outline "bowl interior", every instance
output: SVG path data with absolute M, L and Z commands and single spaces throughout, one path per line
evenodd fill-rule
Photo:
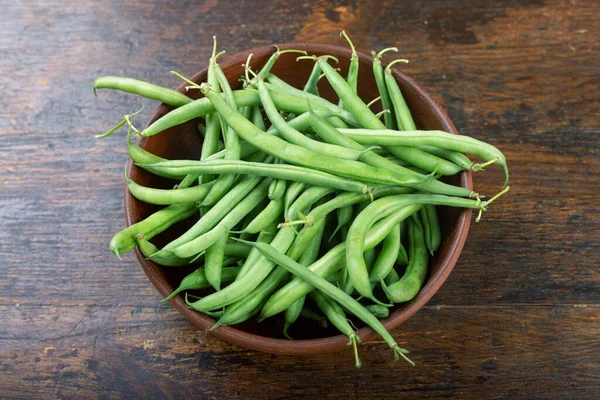
M 322 328 L 317 324 L 302 318 L 290 328 L 290 334 L 297 340 L 291 341 L 282 336 L 283 317 L 277 315 L 258 324 L 253 320 L 232 327 L 222 326 L 211 332 L 217 336 L 234 344 L 257 350 L 283 354 L 306 354 L 340 350 L 346 347 L 347 339 L 333 328 Z M 417 297 L 408 303 L 396 306 L 384 323 L 388 329 L 394 328 L 411 316 L 431 298 L 446 279 L 457 260 L 468 232 L 471 211 L 444 207 L 438 207 L 443 240 L 440 249 L 430 261 L 427 282 Z M 143 139 L 139 145 L 154 154 L 170 159 L 199 159 L 202 140 L 196 129 L 198 119 L 172 128 L 152 137 Z M 419 129 L 437 129 L 456 133 L 454 126 L 443 110 L 411 79 L 402 73 L 394 72 Z M 182 278 L 198 267 L 163 267 L 145 259 L 136 247 L 136 254 L 144 270 L 161 295 L 165 296 L 178 286 Z M 313 62 L 308 60 L 296 61 L 297 54 L 283 54 L 271 71 L 295 87 L 302 88 L 312 70 Z M 292 48 L 305 50 L 310 54 L 320 55 L 329 54 L 338 57 L 342 75 L 347 73 L 350 54 L 347 49 L 335 46 L 296 43 L 280 45 L 281 49 Z M 367 102 L 379 96 L 372 72 L 372 58 L 365 54 L 360 54 L 359 83 L 359 95 Z M 126 221 L 128 226 L 145 218 L 160 208 L 134 199 L 126 189 L 125 194 Z M 239 79 L 243 74 L 243 64 L 251 51 L 237 54 L 221 61 L 221 66 L 230 83 L 234 89 L 242 87 Z M 129 176 L 140 185 L 158 188 L 171 188 L 176 182 L 155 176 L 129 163 Z M 171 304 L 200 328 L 207 329 L 214 323 L 213 319 L 188 309 L 181 295 L 171 300 Z M 197 216 L 178 224 L 152 240 L 158 247 L 162 246 L 182 233 L 197 220 Z M 251 63 L 254 70 L 259 69 L 273 52 L 272 46 L 252 50 L 253 56 Z M 444 179 L 449 183 L 472 188 L 470 172 Z M 325 78 L 319 84 L 320 95 L 337 103 L 337 97 Z M 360 324 L 359 334 L 362 340 L 367 340 L 375 336 L 374 331 Z M 169 112 L 173 108 L 161 104 L 149 124 Z M 206 81 L 206 71 L 202 71 L 191 78 L 197 82 Z M 200 91 L 188 91 L 188 96 L 195 98 L 201 97 Z M 373 109 L 382 110 L 378 103 Z M 184 91 L 183 84 L 178 90 Z

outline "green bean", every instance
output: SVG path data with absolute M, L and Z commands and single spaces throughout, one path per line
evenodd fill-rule
M 407 350 L 400 348 L 386 329 L 374 316 L 359 303 L 340 289 L 320 277 L 309 269 L 299 264 L 287 256 L 268 244 L 247 242 L 248 244 L 256 247 L 261 253 L 274 262 L 282 266 L 295 275 L 306 281 L 326 294 L 368 325 L 379 334 L 393 351 L 396 361 L 401 356 L 410 363 L 414 365 L 412 361 L 406 357 Z
M 197 186 L 187 188 L 171 190 L 157 189 L 145 187 L 138 184 L 129 178 L 126 173 L 126 180 L 129 192 L 137 199 L 145 202 L 151 204 L 163 205 L 191 203 L 198 202 L 205 198 L 214 182 L 210 182 Z
M 410 256 L 410 262 L 403 277 L 398 281 L 388 286 L 383 280 L 382 287 L 388 299 L 395 303 L 407 302 L 413 299 L 421 289 L 426 278 L 427 272 L 428 257 L 423 230 L 415 223 L 408 224 L 410 247 L 411 251 Z
M 374 305 L 369 305 L 365 306 L 366 309 L 377 318 L 380 319 L 387 318 L 389 315 L 389 308 L 381 305 L 373 304 Z
M 275 45 L 276 50 L 270 57 L 259 72 L 255 79 L 264 79 L 270 72 L 275 63 L 282 54 L 291 53 L 298 53 L 306 55 L 306 51 L 293 49 L 281 50 Z M 247 68 L 250 66 L 246 66 Z
M 340 229 L 348 224 L 352 220 L 353 216 L 353 208 L 350 204 L 350 206 L 341 207 L 337 209 L 337 218 L 338 222 L 336 227 L 328 240 L 330 241 Z M 344 240 L 346 239 L 342 234 Z
M 400 277 L 395 269 L 393 269 L 389 272 L 388 276 L 385 277 L 384 282 L 388 285 L 390 285 L 400 280 Z
M 398 224 L 384 240 L 382 248 L 369 274 L 369 280 L 372 282 L 378 282 L 385 278 L 393 268 L 398 256 L 401 239 L 400 236 L 400 225 Z
M 408 264 L 408 256 L 406 250 L 403 245 L 401 240 L 400 242 L 398 254 L 396 259 L 396 263 L 400 265 L 404 265 Z M 403 233 L 405 229 L 404 226 L 405 222 L 404 221 L 400 223 L 400 227 L 401 235 L 402 237 L 402 231 Z
M 186 266 L 194 260 L 191 257 L 181 258 L 173 254 L 157 254 L 159 249 L 147 240 L 141 232 L 136 238 L 139 248 L 142 253 L 146 258 L 151 260 L 155 263 L 159 265 L 171 267 Z
M 166 172 L 173 174 L 175 176 L 184 176 L 188 174 L 216 173 L 225 174 L 242 174 L 264 176 L 328 187 L 341 190 L 364 193 L 368 193 L 369 189 L 366 185 L 357 181 L 342 178 L 326 172 L 311 170 L 310 168 L 284 164 L 279 164 L 276 169 L 272 166 L 264 163 L 256 163 L 241 161 L 227 160 L 194 161 L 188 160 L 174 160 L 153 164 L 139 165 L 143 168 L 151 171 Z
M 178 204 L 167 207 L 152 214 L 142 221 L 133 224 L 116 234 L 111 240 L 109 246 L 110 250 L 118 257 L 122 254 L 126 253 L 133 249 L 137 244 L 137 235 L 141 233 L 148 239 L 149 239 L 162 232 L 177 222 L 184 220 L 193 215 L 197 210 L 194 204 Z
M 193 100 L 183 94 L 173 90 L 162 87 L 146 82 L 134 79 L 114 76 L 105 76 L 96 79 L 94 83 L 94 95 L 97 89 L 113 89 L 139 95 L 146 98 L 159 101 L 168 105 L 179 107 L 188 103 Z
M 170 300 L 178 294 L 185 290 L 195 290 L 207 288 L 211 286 L 207 280 L 205 268 L 201 267 L 196 270 L 185 277 L 182 280 L 178 287 L 168 296 L 160 301 L 163 302 Z M 221 275 L 221 282 L 230 282 L 234 280 L 239 272 L 240 267 L 223 267 Z
M 394 47 L 382 49 L 379 53 L 372 52 L 373 58 L 373 72 L 380 95 L 383 109 L 393 111 L 393 106 L 385 84 L 384 71 L 381 62 L 382 55 L 389 51 L 399 51 Z M 395 121 L 391 113 L 385 113 L 384 116 L 385 126 L 391 129 L 395 129 L 396 126 Z
M 338 330 L 349 338 L 349 343 L 347 344 L 353 346 L 355 358 L 355 365 L 358 369 L 361 365 L 361 363 L 358 355 L 357 342 L 361 341 L 348 321 L 344 310 L 337 303 L 337 302 L 327 297 L 318 291 L 314 291 L 309 294 L 321 311 L 325 314 L 327 318 Z
M 214 206 L 207 212 L 190 228 L 178 238 L 172 241 L 165 246 L 162 250 L 169 250 L 186 243 L 205 233 L 211 229 L 227 214 L 249 193 L 258 185 L 262 178 L 255 176 L 248 176 L 242 180 L 233 188 Z
M 468 208 L 474 208 L 482 210 L 486 209 L 486 204 L 482 203 L 480 199 L 474 200 L 451 197 L 439 195 L 423 194 L 404 194 L 400 195 L 390 196 L 375 201 L 365 208 L 355 219 L 350 228 L 346 242 L 348 245 L 346 249 L 346 258 L 349 275 L 356 290 L 363 296 L 369 299 L 373 299 L 373 295 L 369 279 L 367 268 L 363 256 L 365 235 L 370 227 L 377 219 L 385 216 L 407 205 L 416 203 L 423 204 L 432 204 Z
M 413 119 L 410 111 L 407 105 L 397 82 L 391 71 L 391 66 L 398 62 L 408 62 L 407 60 L 399 59 L 389 63 L 385 69 L 384 74 L 384 78 L 386 87 L 393 105 L 397 124 L 400 130 L 415 130 L 416 126 Z
M 206 132 L 202 144 L 200 160 L 204 160 L 218 151 L 219 141 L 221 129 L 221 121 L 217 113 L 212 113 L 205 116 Z M 216 92 L 220 92 L 221 90 L 220 84 L 216 72 L 218 68 L 217 59 L 221 53 L 217 53 L 217 44 L 216 37 L 213 35 L 213 49 L 212 54 L 209 60 L 209 64 L 207 72 L 207 82 L 213 87 Z M 193 180 L 198 179 L 199 183 L 205 183 L 214 180 L 216 177 L 208 175 L 197 177 L 193 175 L 188 175 L 183 181 L 185 184 L 189 180 Z M 202 214 L 206 209 L 201 209 Z
M 292 182 L 287 188 L 284 197 L 284 216 L 287 218 L 290 208 L 300 194 L 305 188 L 307 184 L 300 182 Z
M 285 337 L 291 340 L 293 339 L 289 334 L 289 328 L 299 317 L 301 312 L 304 307 L 306 296 L 303 296 L 297 300 L 289 307 L 285 310 L 284 321 L 283 333 Z
M 363 154 L 359 160 L 371 165 L 387 169 L 395 173 L 401 174 L 404 176 L 408 175 L 413 178 L 414 182 L 422 182 L 416 185 L 417 188 L 425 191 L 453 196 L 464 197 L 469 197 L 475 193 L 468 189 L 447 184 L 416 173 L 393 162 L 371 151 L 363 152 Z M 311 117 L 309 121 L 311 125 L 323 140 L 359 150 L 365 150 L 366 148 L 344 134 L 341 134 L 339 130 L 333 127 L 319 116 L 311 114 Z
M 334 190 L 330 188 L 316 186 L 312 186 L 308 188 L 298 197 L 295 200 L 288 209 L 285 215 L 285 221 L 291 221 L 295 217 L 309 209 L 313 204 L 329 194 L 334 192 Z M 291 196 L 285 199 L 289 201 L 293 197 Z
M 463 152 L 475 155 L 485 160 L 485 164 L 492 163 L 500 164 L 503 168 L 505 173 L 505 187 L 508 181 L 508 171 L 506 159 L 502 152 L 492 145 L 467 136 L 457 135 L 442 131 L 421 131 L 417 130 L 411 131 L 373 130 L 349 129 L 340 129 L 340 132 L 358 142 L 386 146 L 393 146 L 399 143 L 409 146 L 432 145 L 451 150 Z
M 247 273 L 241 276 L 239 274 L 234 282 L 217 292 L 209 295 L 193 303 L 188 302 L 188 306 L 193 309 L 201 312 L 214 310 L 230 304 L 244 297 L 250 291 L 254 290 L 269 274 L 273 269 L 275 264 L 267 258 L 262 255 L 251 266 Z M 281 251 L 286 251 L 292 242 L 295 236 L 294 231 L 290 228 L 285 228 L 278 231 L 277 235 L 271 240 L 271 245 Z M 249 262 L 247 260 L 245 265 Z
M 235 225 L 242 220 L 244 216 L 260 203 L 266 196 L 270 180 L 263 180 L 242 200 L 234 206 L 225 217 L 216 225 L 212 229 L 190 241 L 163 251 L 167 251 L 171 252 L 178 257 L 183 258 L 196 255 L 205 250 L 227 233 L 232 230 Z
M 321 245 L 325 225 L 324 221 L 314 228 L 318 231 L 317 232 L 310 242 L 307 249 L 302 253 L 298 259 L 298 262 L 302 265 L 307 267 L 317 260 Z M 291 339 L 288 333 L 289 326 L 295 322 L 304 306 L 305 296 L 304 296 L 291 305 L 285 312 L 285 320 L 283 330 L 284 335 L 289 339 Z M 291 248 L 288 253 L 293 258 L 299 253 L 298 248 L 298 242 L 292 244 Z
M 348 43 L 351 49 L 351 54 L 349 68 L 346 80 L 349 85 L 355 93 L 357 93 L 358 83 L 358 76 L 359 62 L 357 54 L 354 46 L 352 42 L 343 29 L 339 35 L 344 37 Z M 343 102 L 340 98 L 338 105 L 343 108 Z
M 251 271 L 255 263 L 261 259 L 262 257 L 256 248 L 255 250 L 253 247 L 243 264 L 239 274 L 240 279 L 246 274 Z M 274 238 L 278 232 L 277 225 L 275 222 L 259 233 L 255 241 L 260 242 L 265 242 L 270 243 Z
M 206 249 L 205 258 L 205 268 L 206 278 L 212 287 L 216 290 L 220 290 L 221 284 L 221 278 L 225 248 L 229 235 L 225 234 L 222 238 L 218 239 L 215 243 Z
M 319 64 L 315 63 L 312 70 L 310 75 L 303 89 L 304 92 L 312 94 L 320 97 L 319 92 L 317 86 L 319 79 L 321 75 L 321 70 Z
M 252 107 L 251 115 L 251 119 L 252 123 L 260 129 L 262 130 L 266 130 L 266 126 L 265 125 L 263 116 L 260 109 L 258 105 Z
M 278 222 L 277 219 L 282 215 L 283 209 L 283 199 L 281 198 L 277 200 L 271 200 L 265 208 L 245 227 L 243 231 L 244 233 L 255 234 L 260 232 L 264 229 L 269 225 L 273 223 Z
M 285 180 L 278 179 L 274 179 L 271 183 L 268 193 L 268 197 L 272 200 L 277 200 L 281 199 L 284 195 L 286 190 L 287 184 Z M 276 160 L 275 164 L 280 164 L 280 160 Z
M 424 227 L 426 234 L 426 241 L 427 247 L 431 254 L 438 250 L 441 243 L 441 232 L 438 218 L 435 205 L 425 205 L 423 211 L 421 211 L 423 218 L 423 222 L 427 221 L 427 225 L 428 226 Z
M 277 292 L 266 302 L 261 311 L 259 319 L 267 318 L 283 311 L 300 298 L 314 290 L 314 286 L 298 278 L 295 278 Z M 369 230 L 365 244 L 365 249 L 373 248 L 387 236 L 393 227 L 401 221 L 420 209 L 423 206 L 419 204 L 413 204 L 385 218 L 378 222 Z M 313 272 L 324 278 L 326 278 L 341 268 L 344 262 L 346 247 L 346 242 L 337 245 L 329 251 L 317 261 L 307 268 Z
M 337 158 L 352 160 L 357 160 L 361 154 L 360 152 L 340 146 L 319 142 L 311 139 L 301 133 L 289 125 L 280 114 L 270 97 L 270 93 L 265 84 L 262 80 L 258 80 L 257 85 L 262 103 L 267 116 L 271 122 L 277 129 L 283 138 L 288 142 L 313 151 L 316 153 L 326 155 L 333 155 Z
M 440 158 L 442 158 L 452 162 L 464 170 L 468 170 L 472 168 L 474 164 L 470 159 L 461 152 L 442 148 L 436 146 L 430 145 L 423 145 L 419 146 L 415 146 L 422 150 L 432 154 Z

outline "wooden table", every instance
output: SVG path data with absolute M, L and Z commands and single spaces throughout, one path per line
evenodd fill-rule
M 340 1 L 332 2 L 188 2 L 54 1 L 30 1 L 3 2 L 0 18 L 0 322 L 0 398 L 262 398 L 557 398 L 598 398 L 600 394 L 600 252 L 599 176 L 600 70 L 599 3 L 591 0 L 503 1 L 484 6 L 478 1 L 394 2 Z M 137 77 L 172 88 L 180 83 L 167 73 L 173 69 L 189 75 L 206 66 L 213 34 L 229 53 L 278 42 L 305 41 L 343 44 L 337 33 L 346 28 L 361 51 L 397 45 L 411 63 L 401 68 L 423 85 L 445 107 L 460 132 L 493 143 L 506 152 L 512 174 L 510 194 L 497 203 L 480 224 L 474 224 L 459 262 L 446 284 L 428 305 L 392 334 L 409 349 L 419 366 L 393 365 L 387 346 L 378 340 L 361 345 L 363 368 L 354 369 L 351 351 L 312 357 L 275 356 L 239 349 L 199 331 L 160 299 L 130 252 L 121 262 L 108 251 L 109 238 L 123 226 L 123 167 L 127 159 L 122 133 L 102 141 L 92 138 L 139 105 L 131 96 L 105 92 L 95 99 L 90 88 L 95 77 L 110 74 Z M 474 180 L 482 192 L 492 193 L 502 180 L 500 170 L 492 167 Z M 148 104 L 140 121 L 147 119 L 157 104 Z

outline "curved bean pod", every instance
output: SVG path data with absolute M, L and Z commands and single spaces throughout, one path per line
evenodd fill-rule
M 383 280 L 382 287 L 388 299 L 395 303 L 400 303 L 412 300 L 420 290 L 426 278 L 427 273 L 428 255 L 424 237 L 424 232 L 416 223 L 409 223 L 409 238 L 411 251 L 410 258 L 410 262 L 403 277 L 398 281 L 388 286 Z
M 111 89 L 118 90 L 138 95 L 150 99 L 159 101 L 168 105 L 177 107 L 185 105 L 193 100 L 182 93 L 147 82 L 134 79 L 114 76 L 104 76 L 96 79 L 94 83 L 94 96 L 97 89 Z
M 137 244 L 137 235 L 141 233 L 148 239 L 162 232 L 177 222 L 184 220 L 196 213 L 197 209 L 194 204 L 177 204 L 165 208 L 154 213 L 145 219 L 126 228 L 115 235 L 111 240 L 109 246 L 110 250 L 118 257 L 123 254 L 133 249 Z

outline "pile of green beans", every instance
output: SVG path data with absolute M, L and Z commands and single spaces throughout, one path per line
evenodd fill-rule
M 157 176 L 175 181 L 172 189 L 146 187 L 125 176 L 129 193 L 138 200 L 165 207 L 116 234 L 108 247 L 119 258 L 137 246 L 148 259 L 165 268 L 191 268 L 178 287 L 163 302 L 182 295 L 190 308 L 217 319 L 213 327 L 238 324 L 254 317 L 259 321 L 276 316 L 285 319 L 282 335 L 293 341 L 298 318 L 308 318 L 302 324 L 328 323 L 347 337 L 354 350 L 356 367 L 360 366 L 354 321 L 369 326 L 381 336 L 395 354 L 413 364 L 380 321 L 388 316 L 393 305 L 413 301 L 426 283 L 430 258 L 445 241 L 436 206 L 471 208 L 482 212 L 508 189 L 508 166 L 503 153 L 492 145 L 473 138 L 437 131 L 419 130 L 390 67 L 406 60 L 394 60 L 384 67 L 381 57 L 395 47 L 373 53 L 373 75 L 380 96 L 370 103 L 358 96 L 358 57 L 350 38 L 342 31 L 353 52 L 346 78 L 329 63 L 337 60 L 331 56 L 312 56 L 302 51 L 277 49 L 261 69 L 253 72 L 249 55 L 241 89 L 233 90 L 219 65 L 216 38 L 205 82 L 193 82 L 173 71 L 189 84 L 188 90 L 200 90 L 204 96 L 196 101 L 179 92 L 134 79 L 110 76 L 97 78 L 93 89 L 115 89 L 172 105 L 173 110 L 140 132 L 131 121 L 136 114 L 125 115 L 119 124 L 97 138 L 106 137 L 124 125 L 128 127 L 127 152 L 135 165 Z M 132 136 L 151 136 L 191 120 L 198 120 L 198 134 L 204 138 L 196 160 L 167 160 L 145 151 L 130 140 Z M 478 171 L 497 163 L 504 169 L 506 181 L 499 193 L 484 202 L 476 192 L 438 180 L 443 175 L 453 175 L 465 170 Z M 313 59 L 315 64 L 303 88 L 293 87 L 270 71 L 283 53 L 303 53 L 298 59 Z M 184 219 L 192 222 L 186 231 L 158 249 L 150 240 Z M 340 98 L 337 104 L 319 96 L 318 80 L 324 77 Z M 376 115 L 369 106 L 379 99 L 385 111 Z M 464 153 L 483 159 L 480 163 L 471 161 Z

